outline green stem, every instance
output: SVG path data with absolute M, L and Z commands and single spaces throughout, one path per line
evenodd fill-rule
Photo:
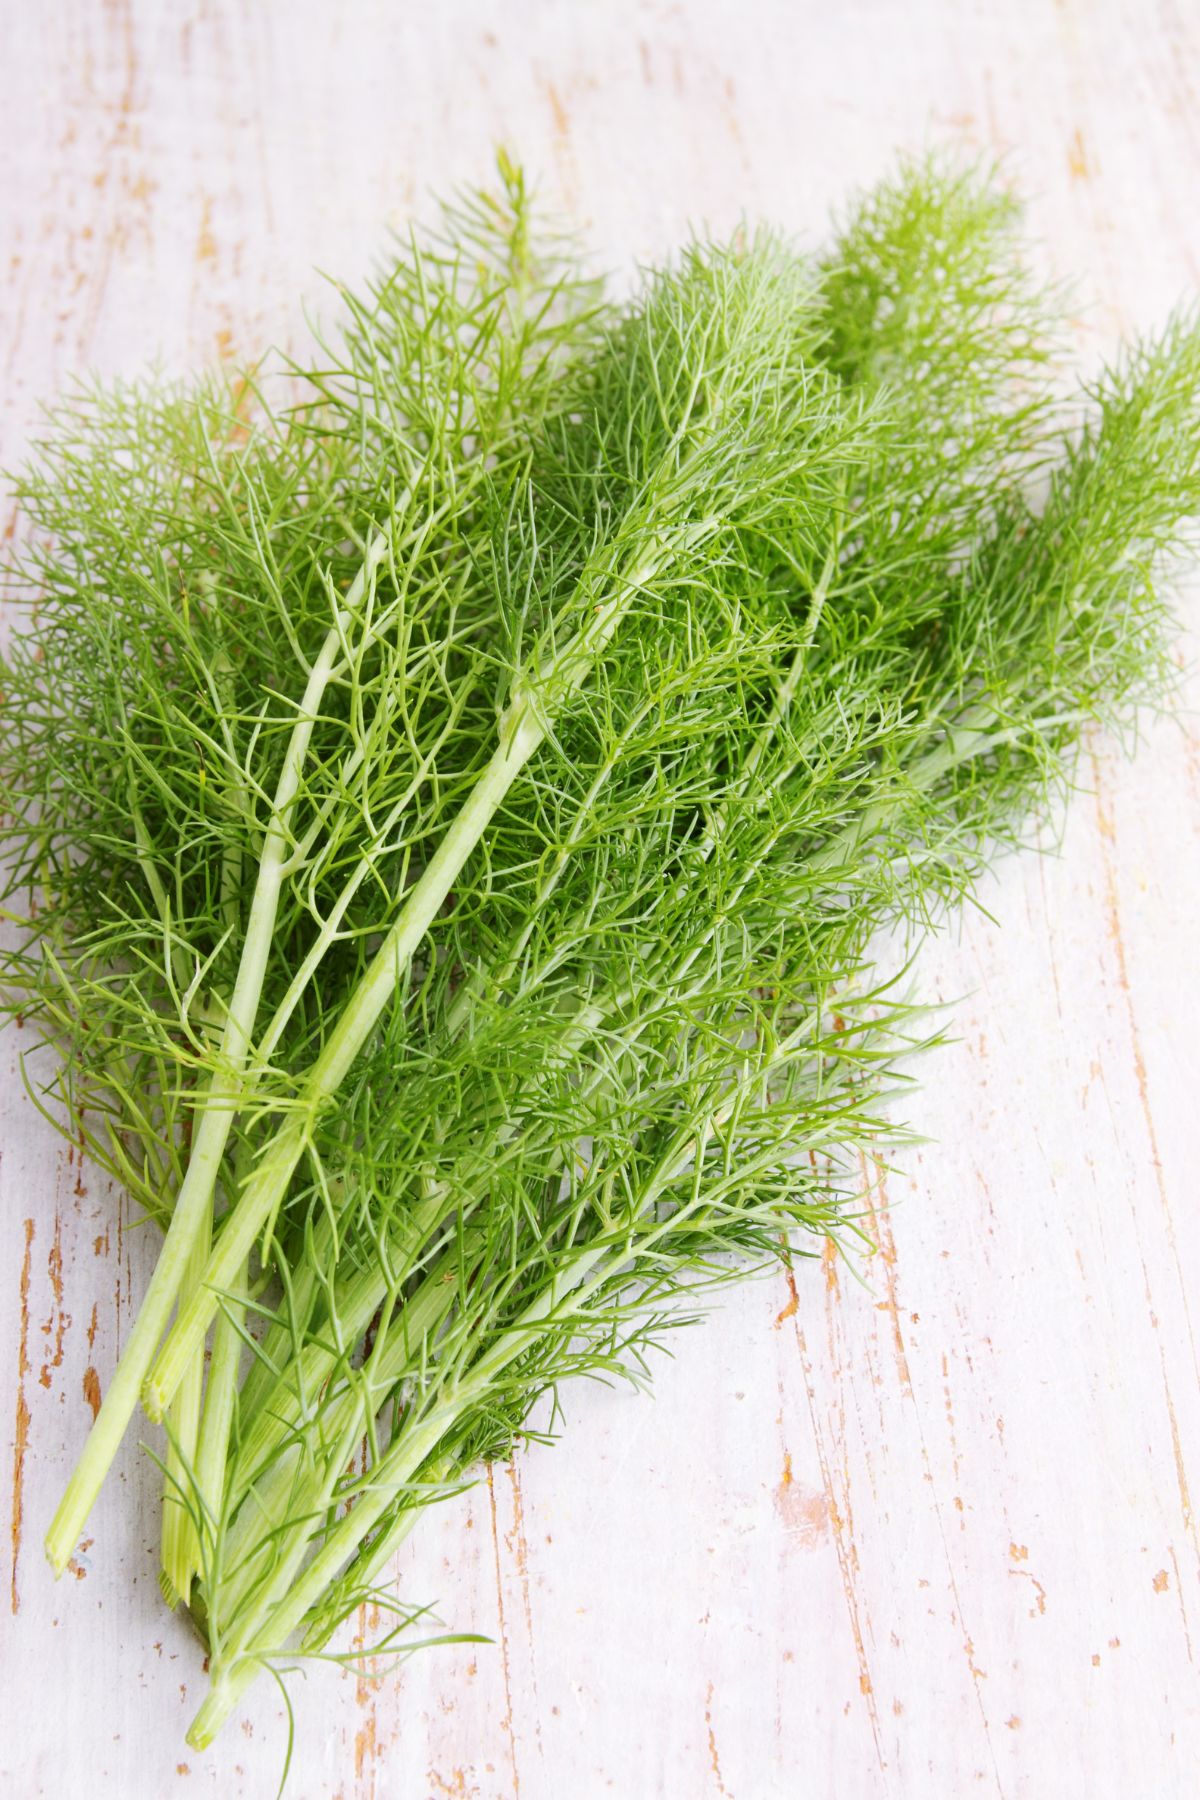
M 237 1396 L 237 1381 L 243 1344 L 242 1331 L 246 1280 L 244 1269 L 231 1297 L 216 1319 L 195 1463 L 196 1505 L 204 1534 L 214 1533 L 222 1512 L 229 1439 Z M 196 1572 L 202 1573 L 206 1559 L 202 1557 Z
M 377 1311 L 408 1279 L 423 1249 L 437 1235 L 453 1204 L 440 1187 L 413 1208 L 388 1246 L 388 1265 L 355 1270 L 349 1280 L 340 1284 L 333 1313 L 321 1333 L 324 1342 L 310 1341 L 293 1358 L 285 1371 L 262 1393 L 252 1415 L 239 1410 L 240 1440 L 234 1475 L 237 1485 L 231 1498 L 235 1501 L 256 1481 L 277 1448 L 291 1435 L 337 1366 L 357 1343 Z M 348 1348 L 339 1350 L 331 1339 Z
M 425 1510 L 443 1496 L 434 1490 L 427 1498 L 411 1498 L 390 1526 L 380 1532 L 358 1566 L 347 1571 L 339 1580 L 344 1584 L 352 1571 L 356 1593 L 367 1593 L 380 1571 L 412 1532 Z M 324 1608 L 321 1622 L 315 1621 L 303 1638 L 302 1648 L 305 1653 L 316 1653 L 323 1649 L 353 1603 L 351 1598 L 343 1607 L 330 1607 L 328 1619 Z M 424 1465 L 422 1485 L 441 1491 L 455 1466 L 450 1454 L 433 1458 Z
M 296 1579 L 290 1566 L 283 1599 L 269 1599 L 254 1615 L 263 1620 L 251 1637 L 240 1633 L 241 1645 L 229 1649 L 214 1672 L 213 1685 L 189 1729 L 186 1740 L 197 1749 L 207 1747 L 269 1656 L 276 1654 L 360 1544 L 394 1502 L 398 1491 L 422 1466 L 460 1416 L 531 1341 L 537 1323 L 553 1310 L 562 1288 L 558 1281 L 523 1314 L 511 1339 L 480 1360 L 475 1372 L 413 1426 L 402 1430 L 372 1472 L 370 1484 L 334 1528 L 319 1552 Z
M 375 832 L 373 844 L 364 850 L 358 863 L 325 915 L 317 935 L 296 972 L 286 994 L 270 1020 L 256 1049 L 256 1065 L 260 1066 L 268 1062 L 312 976 L 337 938 L 342 920 L 361 884 L 374 869 L 376 854 L 397 826 L 432 769 L 438 752 L 457 724 L 469 696 L 465 688 L 456 699 L 443 729 L 419 765 L 407 787 Z
M 189 1601 L 192 1581 L 200 1566 L 200 1546 L 197 1527 L 189 1502 L 188 1485 L 192 1478 L 201 1423 L 201 1402 L 204 1379 L 203 1356 L 194 1357 L 173 1401 L 170 1418 L 171 1428 L 165 1460 L 163 1497 L 161 1589 L 170 1608 Z M 211 1214 L 196 1236 L 181 1291 L 186 1294 L 199 1283 L 211 1248 Z
M 228 1433 L 238 1361 L 236 1349 L 230 1362 L 228 1341 L 229 1321 L 224 1315 L 217 1320 L 212 1361 L 206 1382 L 203 1354 L 194 1357 L 172 1407 L 173 1428 L 167 1454 L 164 1488 L 163 1551 L 160 1585 L 169 1606 L 190 1602 L 192 1583 L 203 1567 L 201 1535 L 214 1482 L 219 1490 L 223 1475 L 224 1446 Z M 231 837 L 221 858 L 220 913 L 231 933 L 238 924 L 242 859 L 240 843 Z M 200 1281 L 211 1251 L 213 1206 L 210 1200 L 205 1222 L 195 1241 L 181 1292 L 185 1297 Z M 223 649 L 216 660 L 213 674 L 226 705 L 233 706 L 230 692 L 232 667 Z M 213 1430 L 221 1431 L 219 1444 Z
M 418 1371 L 428 1356 L 428 1346 L 458 1297 L 454 1278 L 457 1254 L 450 1251 L 402 1313 L 390 1336 L 377 1344 L 375 1354 L 347 1388 L 321 1407 L 316 1437 L 319 1465 L 311 1457 L 306 1487 L 301 1461 L 311 1450 L 306 1437 L 272 1463 L 260 1485 L 250 1487 L 225 1553 L 230 1572 L 220 1580 L 220 1619 L 232 1619 L 266 1579 L 285 1590 L 310 1543 L 315 1520 L 327 1510 L 369 1416 L 406 1373 Z M 345 1359 L 330 1355 L 325 1375 Z M 269 1577 L 260 1553 L 265 1549 L 272 1560 Z

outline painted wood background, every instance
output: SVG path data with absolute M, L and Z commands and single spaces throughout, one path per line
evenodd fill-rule
M 495 1644 L 430 1653 L 380 1685 L 322 1670 L 301 1683 L 294 1797 L 672 1800 L 875 1800 L 875 1796 L 1191 1797 L 1200 1782 L 1197 1298 L 1200 733 L 1194 716 L 1151 728 L 1135 764 L 1097 744 L 1059 856 L 1010 860 L 958 934 L 923 957 L 926 988 L 957 1005 L 958 1042 L 931 1064 L 912 1116 L 931 1143 L 868 1195 L 880 1247 L 857 1281 L 832 1262 L 744 1290 L 677 1346 L 651 1401 L 592 1387 L 573 1396 L 566 1444 L 498 1468 L 422 1530 L 398 1561 L 402 1588 Z M 130 371 L 155 354 L 172 370 L 288 338 L 322 290 L 313 268 L 361 271 L 386 220 L 404 219 L 430 187 L 485 176 L 497 141 L 513 146 L 614 267 L 667 246 L 690 218 L 728 226 L 744 208 L 807 230 L 898 146 L 945 140 L 1011 156 L 1051 263 L 1081 276 L 1079 336 L 1090 355 L 1200 287 L 1200 12 L 1186 1 L 754 0 L 684 6 L 617 0 L 374 0 L 9 3 L 4 7 L 0 456 L 14 462 L 42 401 L 77 370 Z M 116 1194 L 43 1127 L 19 1090 L 15 1031 L 0 1056 L 0 1340 L 12 1553 L 2 1604 L 0 1784 L 12 1796 L 272 1795 L 283 1746 L 282 1706 L 266 1684 L 209 1757 L 182 1744 L 201 1675 L 196 1643 L 161 1607 L 154 1573 L 159 1482 L 144 1455 L 125 1453 L 70 1576 L 52 1585 L 39 1542 L 145 1281 L 151 1247 Z

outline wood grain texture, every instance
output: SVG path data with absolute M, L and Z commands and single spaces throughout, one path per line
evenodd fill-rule
M 396 1561 L 402 1590 L 496 1643 L 428 1653 L 381 1683 L 315 1670 L 299 1695 L 295 1800 L 550 1800 L 999 1795 L 1081 1800 L 1194 1795 L 1200 1747 L 1200 1475 L 1196 900 L 1200 892 L 1200 733 L 1192 716 L 1153 728 L 1132 765 L 1098 743 L 1058 856 L 1010 859 L 954 936 L 923 955 L 922 985 L 956 1006 L 958 1041 L 930 1064 L 911 1116 L 930 1141 L 886 1185 L 863 1178 L 880 1248 L 859 1274 L 832 1261 L 741 1290 L 661 1368 L 653 1401 L 591 1387 L 570 1396 L 566 1444 L 521 1455 L 429 1520 Z M 690 219 L 727 227 L 742 211 L 813 229 L 848 186 L 878 174 L 895 146 L 947 140 L 1012 156 L 1050 264 L 1083 275 L 1079 332 L 1090 355 L 1200 286 L 1200 14 L 1181 0 L 1052 0 L 690 4 L 462 0 L 434 5 L 63 0 L 7 10 L 0 248 L 4 263 L 0 456 L 16 461 L 42 401 L 77 371 L 130 372 L 154 354 L 171 370 L 288 338 L 322 290 L 313 266 L 354 273 L 429 189 L 484 175 L 498 140 L 514 148 L 614 267 L 668 246 Z M 182 1744 L 202 1678 L 196 1643 L 162 1608 L 155 1579 L 159 1481 L 145 1456 L 127 1446 L 69 1577 L 52 1585 L 39 1542 L 146 1280 L 153 1247 L 115 1192 L 48 1131 L 20 1092 L 18 1030 L 0 1046 L 0 1343 L 12 1550 L 3 1606 L 0 1787 L 13 1796 L 271 1795 L 283 1746 L 282 1705 L 267 1683 L 209 1757 Z

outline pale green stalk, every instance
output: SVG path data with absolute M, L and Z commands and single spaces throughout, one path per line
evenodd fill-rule
M 380 1533 L 364 1559 L 359 1581 L 360 1587 L 365 1591 L 411 1533 L 422 1516 L 424 1509 L 444 1492 L 444 1484 L 453 1471 L 454 1463 L 450 1456 L 435 1457 L 424 1465 L 421 1487 L 432 1491 L 426 1498 L 414 1498 L 412 1505 L 403 1510 L 386 1530 Z M 314 1654 L 323 1648 L 341 1621 L 335 1618 L 332 1622 L 315 1624 L 305 1636 L 302 1647 L 304 1654 Z
M 211 1521 L 220 1517 L 224 1488 L 230 1436 L 238 1390 L 237 1385 L 244 1335 L 246 1277 L 244 1269 L 230 1297 L 225 1300 L 215 1324 L 194 1468 L 195 1495 L 194 1500 L 201 1536 L 208 1530 Z M 198 1538 L 193 1574 L 203 1574 L 204 1563 L 202 1540 Z
M 371 1397 L 384 1394 L 411 1367 L 419 1367 L 426 1349 L 458 1298 L 454 1282 L 455 1259 L 448 1252 L 386 1332 L 382 1330 L 369 1363 L 355 1373 L 352 1385 L 320 1414 L 321 1471 L 313 1491 L 303 1496 L 303 1520 L 310 1521 L 329 1506 L 352 1453 L 375 1415 Z M 264 1477 L 252 1485 L 224 1548 L 221 1590 L 222 1610 L 231 1615 L 263 1579 L 263 1571 L 254 1554 L 294 1516 L 304 1470 L 304 1446 L 300 1439 L 269 1464 Z M 302 1530 L 285 1568 L 289 1579 L 307 1548 L 307 1530 Z M 316 1363 L 311 1372 L 319 1382 L 340 1359 L 333 1355 L 326 1369 Z M 279 1442 L 295 1436 L 295 1423 L 287 1422 L 280 1433 Z M 380 1305 L 374 1296 L 368 1320 Z
M 186 1483 L 194 1463 L 200 1431 L 204 1368 L 202 1353 L 192 1359 L 171 1405 L 164 1475 L 160 1585 L 167 1604 L 173 1607 L 181 1600 L 187 1604 L 193 1578 L 200 1566 L 200 1549 L 195 1520 L 188 1503 Z M 193 1291 L 201 1280 L 211 1248 L 211 1202 L 198 1229 L 185 1272 L 182 1293 Z

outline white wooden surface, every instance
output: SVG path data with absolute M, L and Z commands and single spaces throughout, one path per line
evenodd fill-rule
M 1200 1408 L 1197 1396 L 1197 1067 L 1200 736 L 1195 718 L 1154 728 L 1133 766 L 1098 745 L 1060 857 L 1009 862 L 957 938 L 923 957 L 927 988 L 958 1005 L 959 1042 L 932 1064 L 912 1116 L 933 1141 L 872 1201 L 881 1245 L 859 1285 L 832 1264 L 743 1290 L 662 1369 L 653 1401 L 591 1387 L 572 1396 L 566 1443 L 523 1455 L 425 1525 L 398 1563 L 403 1590 L 496 1644 L 427 1654 L 378 1687 L 328 1670 L 301 1681 L 294 1797 L 769 1798 L 1192 1796 L 1200 1764 Z M 669 245 L 689 218 L 727 226 L 743 209 L 807 229 L 897 146 L 945 140 L 1012 154 L 1054 266 L 1083 276 L 1082 344 L 1097 355 L 1121 326 L 1149 325 L 1200 282 L 1200 14 L 1186 1 L 919 0 L 716 4 L 222 1 L 6 4 L 4 24 L 0 456 L 15 461 L 39 403 L 76 370 L 130 371 L 155 352 L 171 368 L 285 339 L 321 286 L 311 269 L 361 270 L 384 220 L 404 218 L 430 188 L 485 175 L 494 143 L 508 142 L 614 266 Z M 135 1450 L 124 1455 L 71 1577 L 52 1585 L 39 1540 L 145 1281 L 150 1250 L 116 1195 L 42 1126 L 18 1091 L 15 1031 L 0 1045 L 0 1352 L 12 1563 L 2 1599 L 0 1788 L 14 1796 L 272 1795 L 283 1744 L 281 1704 L 267 1683 L 208 1757 L 181 1740 L 202 1681 L 197 1646 L 161 1606 L 156 1583 L 157 1477 Z

